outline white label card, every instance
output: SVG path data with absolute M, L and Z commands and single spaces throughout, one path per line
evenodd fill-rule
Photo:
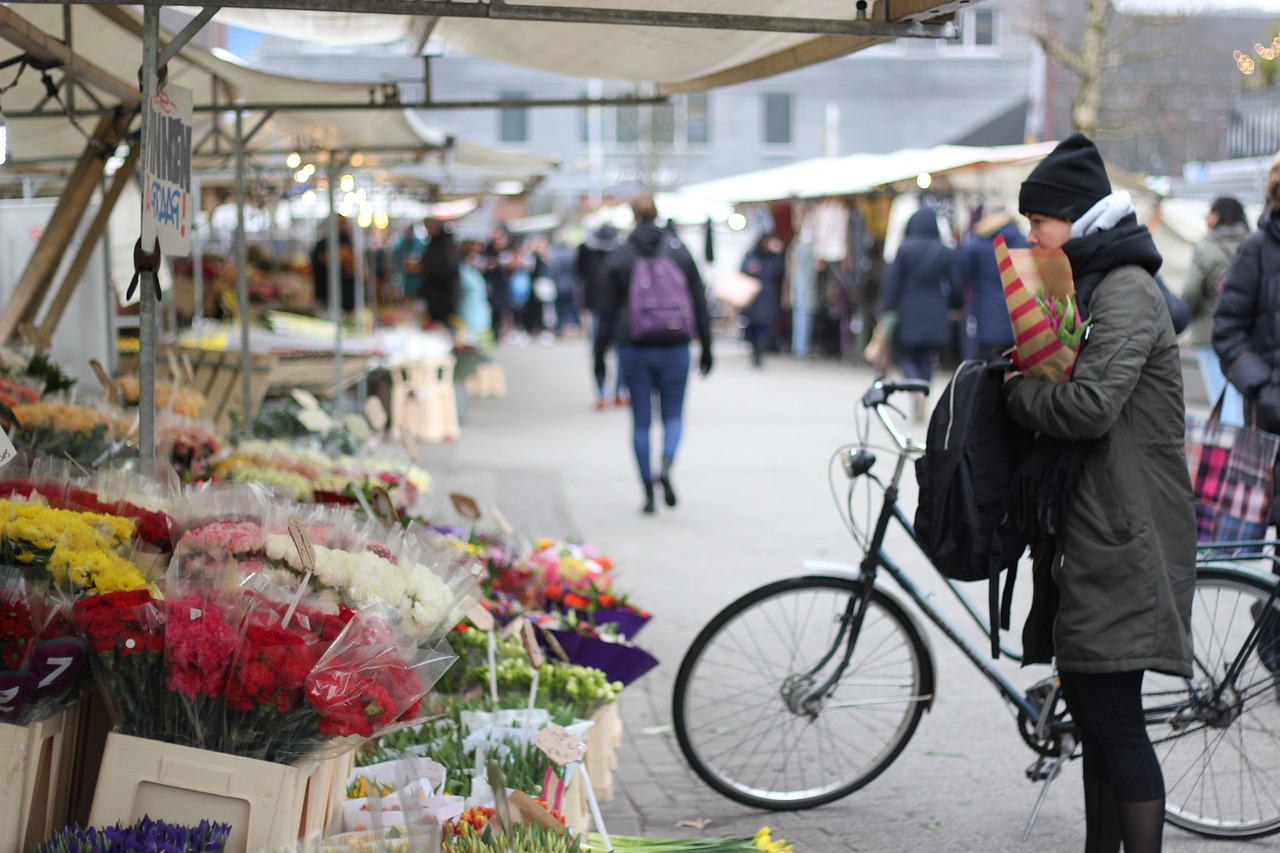
M 304 409 L 319 409 L 320 405 L 316 397 L 306 390 L 300 388 L 296 388 L 291 391 L 291 395 L 296 402 Z
M 376 396 L 371 396 L 366 399 L 364 406 L 364 411 L 370 425 L 375 432 L 380 432 L 386 428 L 388 421 L 388 416 L 385 408 L 380 398 Z
M 300 561 L 306 571 L 313 572 L 315 568 L 315 550 L 300 519 L 296 516 L 290 516 L 288 520 L 288 531 L 297 549 Z
M 586 744 L 580 739 L 574 736 L 561 726 L 549 725 L 538 734 L 534 741 L 535 746 L 554 763 L 561 766 L 577 762 L 582 760 L 586 751 Z
M 335 422 L 327 413 L 320 409 L 305 409 L 298 413 L 297 417 L 300 423 L 310 432 L 328 432 L 334 428 Z
M 492 613 L 480 603 L 477 603 L 466 616 L 478 630 L 488 632 L 494 630 L 496 624 Z
M 15 458 L 16 454 L 15 448 L 8 436 L 3 430 L 0 430 L 0 468 L 4 467 Z
M 537 630 L 531 621 L 525 619 L 521 627 L 521 640 L 525 651 L 534 669 L 541 669 L 546 663 L 546 656 L 537 639 Z

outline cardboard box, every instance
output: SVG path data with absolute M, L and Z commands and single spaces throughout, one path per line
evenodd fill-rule
M 70 795 L 77 713 L 74 706 L 42 721 L 25 726 L 0 724 L 0 853 L 24 853 L 30 845 L 40 843 L 66 823 Z
M 92 825 L 111 825 L 119 821 L 130 823 L 145 815 L 180 824 L 195 824 L 204 819 L 228 823 L 232 828 L 224 853 L 255 853 L 262 848 L 294 844 L 309 828 L 307 786 L 319 768 L 318 762 L 289 766 L 112 733 L 108 737 L 90 818 Z M 329 791 L 332 777 L 324 777 L 324 788 Z

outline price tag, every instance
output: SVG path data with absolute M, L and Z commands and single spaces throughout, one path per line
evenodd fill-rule
M 90 359 L 89 364 L 103 388 L 109 402 L 114 402 L 117 391 L 116 385 L 111 379 L 100 362 L 96 359 Z
M 494 630 L 496 624 L 492 613 L 481 603 L 477 603 L 466 616 L 478 630 L 487 632 Z
M 342 418 L 342 423 L 355 440 L 362 443 L 372 437 L 373 432 L 368 422 L 364 417 L 357 413 L 349 413 Z
M 394 505 L 386 489 L 380 486 L 371 489 L 370 494 L 371 509 L 374 515 L 390 526 L 399 524 L 400 520 L 399 514 Z
M 500 636 L 505 639 L 520 633 L 523 629 L 523 625 L 527 620 L 522 616 L 518 616 L 506 625 L 500 632 Z
M 536 736 L 534 744 L 548 759 L 559 766 L 563 766 L 583 760 L 586 750 L 586 744 L 580 739 L 574 736 L 561 726 L 549 725 Z
M 0 429 L 0 468 L 2 468 L 14 459 L 16 455 L 16 450 L 6 432 Z
M 380 398 L 376 396 L 371 396 L 366 399 L 364 406 L 364 411 L 370 425 L 374 431 L 379 432 L 383 431 L 386 427 L 388 423 L 388 416 L 385 408 Z
M 451 493 L 449 497 L 454 508 L 461 516 L 473 522 L 480 519 L 481 515 L 477 502 L 471 497 L 458 493 Z
M 288 531 L 298 552 L 300 561 L 307 572 L 315 572 L 315 552 L 301 521 L 297 516 L 291 515 L 288 520 Z
M 336 425 L 333 419 L 325 412 L 317 407 L 313 409 L 305 409 L 296 415 L 299 421 L 309 432 L 321 433 L 331 431 Z
M 291 395 L 296 402 L 305 410 L 312 409 L 319 409 L 320 405 L 316 397 L 306 390 L 300 388 L 296 388 L 291 391 Z
M 537 630 L 531 621 L 524 620 L 520 631 L 522 644 L 531 664 L 535 670 L 540 669 L 546 664 L 546 656 L 538 642 L 537 635 Z

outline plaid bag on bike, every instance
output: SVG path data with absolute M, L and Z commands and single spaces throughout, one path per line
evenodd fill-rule
M 1237 432 L 1237 427 L 1223 425 L 1212 415 L 1207 419 L 1188 414 L 1186 418 L 1185 452 L 1194 492 L 1198 542 L 1211 542 L 1214 538 L 1215 521 L 1224 489 L 1226 471 Z
M 1222 479 L 1222 489 L 1213 528 L 1213 541 L 1226 542 L 1264 539 L 1269 525 L 1274 492 L 1274 466 L 1280 446 L 1280 437 L 1253 427 L 1245 427 L 1237 432 Z

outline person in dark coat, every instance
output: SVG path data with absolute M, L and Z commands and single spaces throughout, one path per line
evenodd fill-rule
M 1113 191 L 1095 144 L 1075 133 L 1047 155 L 1022 184 L 1018 207 L 1030 219 L 1029 245 L 1046 249 L 1061 248 L 1071 265 L 1079 314 L 1092 320 L 1069 381 L 1051 382 L 1012 372 L 1005 383 L 1007 410 L 1018 424 L 1038 434 L 1036 451 L 1049 447 L 1059 460 L 1074 460 L 1074 489 L 1050 500 L 1052 512 L 1040 517 L 1032 548 L 1034 587 L 1031 611 L 1024 629 L 1024 664 L 1056 661 L 1062 693 L 1082 740 L 1087 850 L 1159 851 L 1162 841 L 1165 789 L 1159 761 L 1147 735 L 1141 703 L 1142 678 L 1146 669 L 1188 678 L 1192 675 L 1190 620 L 1195 577 L 1196 526 L 1192 491 L 1184 454 L 1185 414 L 1179 349 L 1168 308 L 1153 276 L 1163 262 L 1148 229 L 1138 223 L 1128 193 Z
M 340 298 L 341 310 L 346 313 L 354 312 L 356 289 L 354 270 L 354 257 L 350 221 L 347 217 L 339 216 L 338 226 L 340 281 Z M 329 310 L 329 239 L 327 234 L 315 244 L 310 257 L 313 275 L 313 288 L 314 300 L 318 311 L 323 315 L 327 315 Z
M 936 213 L 932 208 L 923 207 L 911 216 L 906 227 L 904 239 L 884 276 L 879 309 L 883 321 L 889 311 L 888 321 L 893 324 L 893 357 L 907 378 L 929 380 L 940 350 L 952 343 L 952 325 L 948 314 L 953 305 L 949 277 L 953 251 L 941 242 Z
M 492 325 L 495 341 L 501 341 L 512 324 L 510 300 L 510 283 L 513 273 L 519 262 L 519 255 L 512 247 L 506 231 L 501 228 L 495 228 L 482 256 L 482 271 L 485 277 L 487 293 L 491 311 Z
M 461 255 L 453 235 L 443 222 L 428 217 L 425 221 L 428 236 L 426 246 L 422 254 L 420 269 L 423 295 L 427 304 L 427 312 L 432 322 L 448 325 L 457 313 L 461 297 L 460 267 Z
M 1183 290 L 1192 312 L 1192 328 L 1190 344 L 1197 351 L 1201 375 L 1208 399 L 1212 404 L 1225 392 L 1221 423 L 1238 426 L 1243 425 L 1243 402 L 1239 393 L 1227 383 L 1219 360 L 1212 347 L 1214 312 L 1226 270 L 1249 231 L 1243 206 L 1236 198 L 1225 196 L 1214 200 L 1205 219 L 1210 231 L 1195 245 Z
M 758 368 L 762 366 L 764 352 L 769 349 L 773 328 L 780 317 L 783 281 L 786 275 L 786 259 L 784 242 L 775 234 L 771 233 L 763 236 L 744 258 L 741 268 L 742 273 L 760 280 L 761 287 L 755 298 L 743 312 L 746 325 L 744 333 L 751 347 L 753 365 Z
M 579 249 L 577 257 L 577 273 L 583 285 L 583 308 L 591 314 L 591 334 L 593 341 L 598 334 L 600 305 L 607 281 L 604 271 L 608 255 L 621 244 L 622 240 L 617 228 L 611 224 L 605 223 L 589 234 Z M 615 405 L 627 405 L 628 399 L 620 370 L 614 368 L 613 375 L 613 392 L 611 396 L 606 393 L 607 380 L 596 384 L 595 410 L 604 410 L 611 398 Z
M 700 344 L 699 373 L 706 377 L 713 367 L 711 327 L 705 289 L 696 265 L 684 244 L 658 226 L 656 206 L 649 195 L 639 195 L 631 203 L 637 224 L 625 243 L 610 254 L 605 265 L 605 286 L 599 306 L 599 324 L 593 347 L 595 379 L 602 386 L 605 379 L 605 357 L 610 346 L 617 346 L 619 369 L 628 387 L 633 418 L 633 447 L 645 497 L 642 511 L 647 515 L 655 512 L 655 491 L 650 444 L 653 398 L 657 395 L 663 427 L 662 462 L 659 477 L 666 505 L 673 508 L 678 503 L 670 477 L 683 427 L 683 404 L 691 361 L 689 343 L 656 344 L 635 342 L 631 339 L 628 306 L 632 273 L 638 257 L 652 258 L 663 252 L 673 259 L 685 276 L 692 300 L 697 336 Z
M 952 280 L 975 321 L 976 358 L 984 360 L 1007 350 L 1015 343 L 994 247 L 995 238 L 1001 235 L 1009 248 L 1026 248 L 1027 242 L 1021 231 L 1003 206 L 994 206 L 982 217 L 956 250 Z
M 1245 237 L 1223 275 L 1222 288 L 1213 316 L 1212 345 L 1229 382 L 1244 397 L 1243 416 L 1246 424 L 1273 433 L 1280 433 L 1280 327 L 1275 320 L 1280 314 L 1280 300 L 1273 283 L 1280 270 L 1280 155 L 1276 156 L 1270 167 L 1264 198 L 1264 211 L 1257 224 L 1257 230 Z M 1280 524 L 1280 500 L 1272 505 L 1272 524 Z

